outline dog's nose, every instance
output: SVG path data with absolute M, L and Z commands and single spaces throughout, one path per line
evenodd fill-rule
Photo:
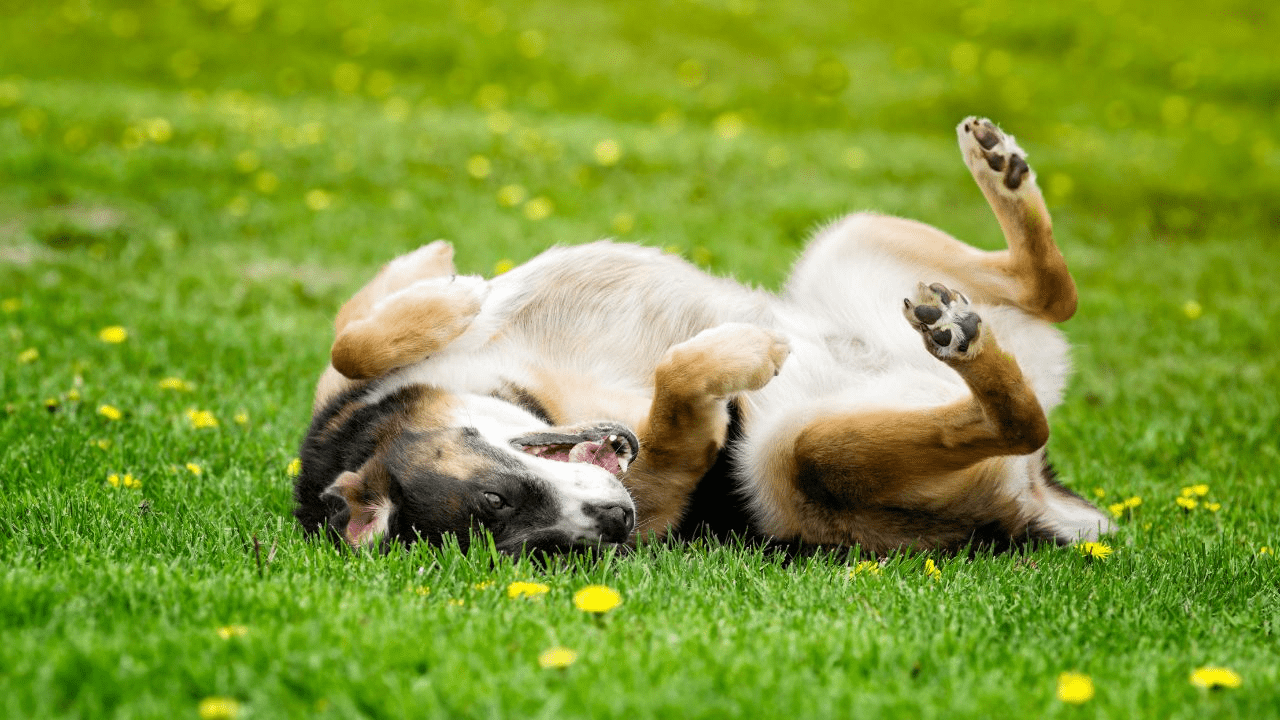
M 584 509 L 584 513 L 596 521 L 602 540 L 609 542 L 619 543 L 627 540 L 634 525 L 634 513 L 632 509 L 621 505 L 587 505 Z

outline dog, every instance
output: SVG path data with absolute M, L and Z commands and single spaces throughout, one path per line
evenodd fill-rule
M 982 252 L 925 223 L 864 212 L 843 218 L 815 234 L 777 295 L 706 274 L 677 257 L 654 249 L 605 241 L 552 249 L 493 279 L 456 275 L 451 246 L 438 240 L 389 264 L 338 313 L 330 365 L 320 378 L 295 490 L 296 516 L 308 533 L 326 533 L 354 547 L 466 538 L 483 528 L 501 551 L 551 550 L 669 537 L 721 509 L 739 507 L 748 533 L 781 541 L 857 547 L 877 555 L 904 548 L 954 550 L 970 546 L 1093 540 L 1114 529 L 1109 517 L 1058 482 L 1046 455 L 1047 413 L 1059 404 L 1069 372 L 1069 344 L 1053 325 L 1074 316 L 1077 289 L 1052 235 L 1050 216 L 1024 151 L 991 121 L 970 117 L 956 128 L 963 159 L 1004 231 L 1007 250 Z

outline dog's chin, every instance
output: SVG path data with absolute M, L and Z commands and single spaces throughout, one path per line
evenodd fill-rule
M 602 539 L 573 539 L 563 532 L 552 530 L 529 533 L 520 538 L 497 543 L 497 550 L 514 557 L 527 556 L 583 556 L 591 558 L 599 558 L 609 553 L 624 554 L 630 551 L 630 546 L 624 542 L 612 542 Z

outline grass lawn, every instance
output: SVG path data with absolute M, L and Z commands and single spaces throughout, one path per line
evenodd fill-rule
M 1094 717 L 1139 718 L 1280 717 L 1280 494 L 1277 481 L 1280 163 L 1280 7 L 1254 2 L 1087 2 L 1023 7 L 1010 1 L 808 5 L 740 0 L 628 2 L 171 0 L 4 2 L 0 50 L 0 717 Z M 1053 424 L 1052 454 L 1067 485 L 1123 516 L 1105 559 L 1067 548 L 996 557 L 893 556 L 878 572 L 856 572 L 840 557 L 783 561 L 732 545 L 646 547 L 633 555 L 549 568 L 449 547 L 360 557 L 304 541 L 290 514 L 290 474 L 338 306 L 387 259 L 440 237 L 454 241 L 462 270 L 490 274 L 552 245 L 609 236 L 669 248 L 715 271 L 774 288 L 814 225 L 854 209 L 875 209 L 925 220 L 983 247 L 1001 242 L 994 220 L 959 159 L 952 127 L 969 113 L 995 117 L 1030 150 L 1081 292 L 1081 311 L 1068 325 L 1078 372 Z M 600 617 L 576 609 L 571 596 L 589 583 L 617 589 L 623 604 Z M 1189 676 L 1203 666 L 1230 668 L 1243 682 L 1238 688 L 1200 689 Z M 1057 697 L 1061 672 L 1089 675 L 1095 694 L 1077 705 Z M 567 668 L 541 668 L 539 655 L 558 646 L 577 652 Z M 545 594 L 509 598 L 511 582 L 542 583 Z

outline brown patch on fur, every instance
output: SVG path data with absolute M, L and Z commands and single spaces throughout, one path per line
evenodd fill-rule
M 421 360 L 437 352 L 464 332 L 480 308 L 480 299 L 432 287 L 419 292 L 411 288 L 392 298 L 385 304 L 375 308 L 364 318 L 348 323 L 338 335 L 331 350 L 331 366 L 350 379 L 368 379 L 378 377 Z

